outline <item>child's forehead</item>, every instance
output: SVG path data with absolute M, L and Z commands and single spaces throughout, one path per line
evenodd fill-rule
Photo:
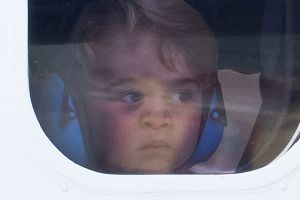
M 153 63 L 143 62 L 146 63 L 141 65 L 129 64 L 125 63 L 119 64 L 110 65 L 107 67 L 101 66 L 96 68 L 96 73 L 92 74 L 97 76 L 97 80 L 103 83 L 109 84 L 115 82 L 130 83 L 134 83 L 139 84 L 137 83 L 154 82 L 158 82 L 162 85 L 170 86 L 171 85 L 179 85 L 179 83 L 192 82 L 197 82 L 197 78 L 194 73 L 188 70 L 171 70 L 161 65 Z
M 98 56 L 93 69 L 92 75 L 96 76 L 97 80 L 108 83 L 117 80 L 137 80 L 141 81 L 148 80 L 156 80 L 162 83 L 166 83 L 177 82 L 181 80 L 188 79 L 195 79 L 194 74 L 184 63 L 178 59 L 178 63 L 175 63 L 176 67 L 172 68 L 167 67 L 153 54 L 147 52 L 147 49 L 139 49 L 135 52 L 118 53 L 114 52 L 110 54 L 107 52 Z

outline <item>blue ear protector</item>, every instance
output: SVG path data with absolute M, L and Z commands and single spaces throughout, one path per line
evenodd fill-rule
M 217 85 L 214 89 L 212 97 L 210 102 L 208 115 L 205 124 L 203 131 L 198 144 L 191 159 L 191 163 L 196 163 L 205 161 L 209 159 L 216 150 L 220 142 L 223 135 L 224 129 L 227 123 L 226 121 L 226 117 L 224 107 L 223 99 L 220 85 Z
M 84 166 L 85 160 L 85 154 L 84 145 L 78 121 L 72 99 L 71 99 L 70 95 L 65 93 L 63 81 L 61 80 L 59 76 L 53 73 L 49 75 L 43 91 L 42 96 L 46 99 L 43 103 L 43 107 L 55 114 L 50 115 L 50 117 L 46 117 L 46 121 L 40 120 L 40 121 L 45 132 L 49 138 L 54 144 L 63 154 L 76 163 Z M 222 94 L 219 85 L 214 90 L 211 100 L 209 111 L 202 134 L 200 138 L 196 149 L 191 159 L 191 163 L 196 163 L 206 161 L 216 150 L 221 140 L 226 123 L 226 119 L 223 104 Z
M 40 112 L 37 112 L 37 116 L 42 128 L 52 143 L 67 157 L 74 162 L 80 165 L 84 166 L 86 158 L 85 157 L 85 152 L 84 145 L 79 125 L 72 100 L 69 95 L 65 93 L 64 84 L 63 80 L 55 73 L 51 73 L 46 76 L 44 84 L 40 94 L 40 98 L 38 102 L 37 101 Z

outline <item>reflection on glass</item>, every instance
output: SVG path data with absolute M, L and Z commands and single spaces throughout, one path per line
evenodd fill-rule
M 200 2 L 179 0 L 163 1 L 134 0 L 130 1 L 116 0 L 112 1 L 104 0 L 80 4 L 84 8 L 77 18 L 73 16 L 73 26 L 66 18 L 64 30 L 69 30 L 69 35 L 62 44 L 30 45 L 30 77 L 32 101 L 39 121 L 44 131 L 56 147 L 71 160 L 80 165 L 98 172 L 118 174 L 144 174 L 197 173 L 202 174 L 235 173 L 238 166 L 240 171 L 253 169 L 267 164 L 286 147 L 286 142 L 292 137 L 290 132 L 284 141 L 276 138 L 290 93 L 290 82 L 286 81 L 288 68 L 283 59 L 291 58 L 282 56 L 279 51 L 288 51 L 283 44 L 286 40 L 280 35 L 283 31 L 284 23 L 270 23 L 271 15 L 276 9 L 278 21 L 284 18 L 284 10 L 281 4 L 268 8 L 268 2 L 257 7 L 247 1 L 247 5 L 255 6 L 259 15 L 253 15 L 252 22 L 261 18 L 263 37 L 243 31 L 247 26 L 254 27 L 256 23 L 245 23 L 234 26 L 237 21 L 229 16 L 225 20 L 221 8 L 231 12 L 235 9 L 219 4 L 203 10 Z M 275 32 L 275 38 L 264 33 Z M 236 34 L 226 35 L 226 31 L 231 30 Z M 245 18 L 249 18 L 249 11 L 245 10 Z M 207 20 L 209 13 L 216 18 Z M 238 1 L 235 7 L 244 7 Z M 270 117 L 276 122 L 267 122 Z M 277 144 L 277 148 L 267 144 Z M 279 90 L 283 97 L 278 98 Z M 257 63 L 263 65 L 260 70 Z M 275 152 L 266 156 L 266 152 Z

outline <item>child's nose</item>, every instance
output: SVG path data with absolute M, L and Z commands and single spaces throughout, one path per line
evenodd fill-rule
M 145 102 L 143 110 L 141 116 L 141 125 L 146 128 L 158 129 L 170 127 L 171 125 L 171 116 L 170 109 L 167 103 L 168 102 L 165 102 L 163 98 L 157 98 L 150 100 L 147 102 Z

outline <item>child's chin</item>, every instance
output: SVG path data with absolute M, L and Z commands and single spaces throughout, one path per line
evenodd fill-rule
M 104 166 L 103 167 L 102 169 L 106 169 L 104 171 L 111 174 L 170 174 L 175 172 L 176 166 L 174 166 L 174 161 L 168 157 L 154 157 L 156 158 L 141 159 L 137 159 L 120 163 L 116 163 Z

